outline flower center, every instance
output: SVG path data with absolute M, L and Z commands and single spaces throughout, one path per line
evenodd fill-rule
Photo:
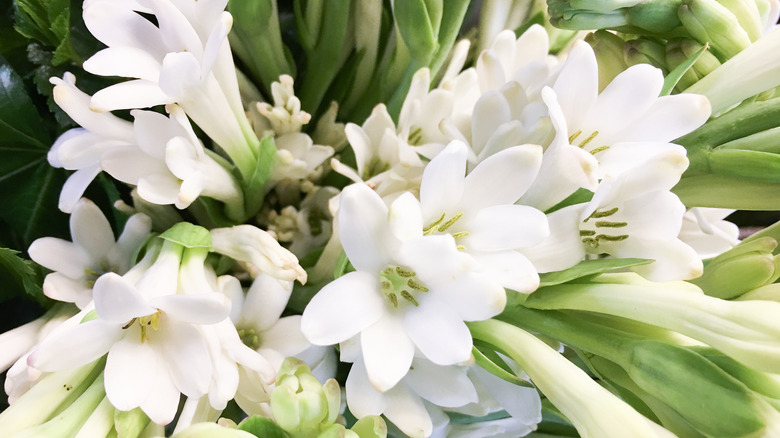
M 440 217 L 429 225 L 423 228 L 423 235 L 430 235 L 438 232 L 445 233 L 449 229 L 464 215 L 461 211 L 449 219 L 446 219 L 446 213 L 442 213 Z M 456 241 L 469 235 L 468 231 L 463 230 L 458 232 L 450 233 Z M 466 249 L 464 245 L 457 245 L 457 249 L 462 251 Z
M 84 269 L 85 280 L 85 284 L 88 288 L 92 288 L 99 277 L 106 273 L 111 272 L 116 272 L 118 268 L 109 264 L 106 260 L 101 260 L 99 264 L 98 271 L 88 268 Z
M 238 333 L 239 337 L 243 344 L 252 349 L 257 350 L 260 346 L 260 338 L 259 334 L 256 330 L 252 328 L 245 329 L 241 328 L 243 329 L 238 329 Z
M 587 137 L 580 142 L 577 146 L 585 150 L 587 150 L 593 155 L 606 150 L 611 147 L 607 145 L 604 145 L 590 149 L 586 149 L 586 146 L 594 140 L 600 132 L 596 130 Z M 578 130 L 569 137 L 569 143 L 571 144 L 582 134 L 582 130 Z
M 136 322 L 139 324 L 141 336 L 141 343 L 146 342 L 148 338 L 147 330 L 150 328 L 156 332 L 159 328 L 159 324 L 162 313 L 158 309 L 158 311 L 150 315 L 148 315 L 131 319 L 126 325 L 122 327 L 123 330 L 129 328 Z
M 419 293 L 424 293 L 430 291 L 427 287 L 417 279 L 414 271 L 397 266 L 391 265 L 384 269 L 379 276 L 379 281 L 383 295 L 388 299 L 394 308 L 398 308 L 400 303 L 404 301 L 418 307 L 419 303 L 415 297 Z
M 618 207 L 606 210 L 598 209 L 582 222 L 579 233 L 583 243 L 593 249 L 597 249 L 602 242 L 618 242 L 626 239 L 630 236 L 626 234 L 604 234 L 608 232 L 617 232 L 628 225 L 627 222 L 608 220 L 597 220 L 607 218 L 618 212 Z M 590 219 L 598 219 L 590 223 Z

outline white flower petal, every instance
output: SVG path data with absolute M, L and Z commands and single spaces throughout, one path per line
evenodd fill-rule
M 98 52 L 83 62 L 83 68 L 90 73 L 101 76 L 116 76 L 143 79 L 154 82 L 158 80 L 161 68 L 161 62 L 146 50 L 132 47 L 123 46 L 125 47 L 109 47 Z
M 437 307 L 441 303 L 447 303 L 446 306 L 454 310 L 461 320 L 469 321 L 484 320 L 492 317 L 503 311 L 506 301 L 506 295 L 499 278 L 491 278 L 492 270 L 485 269 L 484 273 L 479 273 L 468 271 L 451 278 L 451 281 L 434 284 L 429 293 L 435 297 Z M 496 259 L 506 254 L 502 253 L 494 253 Z M 512 275 L 517 276 L 524 275 L 522 273 Z M 484 259 L 488 261 L 493 261 L 489 258 Z M 523 265 L 515 268 L 522 269 Z M 501 263 L 508 264 L 507 260 Z
M 538 390 L 534 388 L 525 387 L 510 384 L 480 367 L 473 367 L 469 370 L 476 375 L 480 383 L 485 386 L 492 397 L 494 397 L 501 407 L 505 410 L 516 420 L 526 425 L 533 426 L 537 424 L 542 420 L 541 401 Z
M 540 281 L 539 276 L 534 266 L 525 255 L 518 251 L 507 251 L 486 252 L 476 253 L 472 252 L 472 256 L 484 267 L 483 270 L 487 277 L 504 287 L 522 293 L 530 293 L 537 289 Z
M 406 374 L 411 366 L 415 350 L 414 345 L 404 329 L 404 321 L 400 315 L 387 315 L 362 331 L 361 336 L 361 344 L 364 361 L 369 380 L 375 389 L 382 392 L 386 391 L 396 385 Z
M 679 94 L 657 98 L 644 114 L 624 130 L 615 136 L 622 141 L 646 141 L 669 142 L 698 128 L 709 118 L 711 111 L 709 100 L 704 96 L 693 94 Z
M 583 259 L 585 252 L 579 233 L 578 225 L 580 213 L 587 204 L 578 204 L 555 211 L 547 216 L 550 232 L 549 236 L 545 240 L 531 248 L 522 248 L 520 251 L 527 256 L 538 272 L 542 273 L 562 270 L 573 266 Z
M 103 169 L 113 177 L 123 182 L 130 184 L 137 185 L 139 178 L 153 174 L 159 174 L 170 173 L 164 163 L 144 153 L 136 146 L 121 146 L 112 149 L 103 154 L 100 162 Z
M 115 242 L 113 231 L 111 226 L 99 207 L 86 198 L 82 198 L 76 206 L 70 218 L 70 232 L 72 237 L 72 241 L 88 252 L 93 260 L 103 260 L 107 255 L 111 247 Z
M 162 205 L 176 204 L 177 208 L 181 209 L 186 208 L 189 204 L 183 205 L 179 205 L 180 195 L 182 188 L 178 180 L 172 175 L 151 174 L 140 178 L 137 183 L 137 192 L 139 197 L 150 203 Z
M 273 326 L 263 332 L 261 336 L 261 345 L 263 349 L 272 349 L 279 352 L 285 357 L 297 355 L 312 346 L 304 336 L 301 330 L 301 315 L 293 315 L 279 319 Z
M 598 68 L 596 58 L 592 48 L 586 43 L 580 40 L 575 43 L 569 54 L 553 87 L 569 127 L 579 127 L 585 115 L 583 111 L 591 107 L 598 94 Z
M 141 342 L 139 328 L 134 328 L 122 339 L 115 343 L 108 354 L 105 369 L 105 386 L 106 394 L 113 406 L 120 410 L 126 411 L 136 408 L 154 392 L 152 386 L 155 381 L 154 374 L 164 369 L 153 347 L 148 343 Z
M 595 131 L 599 131 L 598 141 L 610 144 L 621 139 L 614 134 L 623 130 L 623 126 L 633 126 L 634 121 L 640 119 L 647 110 L 657 99 L 663 85 L 663 75 L 661 70 L 648 64 L 637 64 L 618 74 L 614 79 L 601 93 L 590 108 L 584 107 L 580 108 L 581 111 L 587 109 L 582 125 L 576 127 L 583 130 L 585 135 Z
M 418 279 L 430 287 L 438 283 L 451 281 L 454 277 L 466 270 L 478 268 L 476 262 L 467 254 L 457 249 L 454 238 L 449 234 L 430 235 L 408 240 L 401 245 L 395 255 L 395 259 L 399 265 L 404 266 L 416 272 Z
M 479 251 L 496 251 L 533 246 L 545 239 L 550 233 L 546 217 L 542 212 L 532 207 L 521 205 L 506 204 L 508 205 L 496 205 L 482 209 L 475 217 L 468 222 L 468 229 L 470 233 L 465 244 L 468 249 L 472 248 Z
M 466 176 L 461 205 L 474 211 L 487 206 L 502 204 L 513 204 L 525 193 L 535 179 L 542 163 L 543 152 L 541 146 L 533 145 L 522 145 L 503 150 L 487 158 L 480 163 Z
M 101 171 L 100 166 L 96 164 L 91 166 L 80 169 L 70 175 L 63 185 L 58 202 L 58 208 L 65 213 L 71 213 L 77 202 L 83 195 L 87 188 L 95 178 Z
M 476 103 L 472 115 L 471 125 L 472 129 L 472 143 L 475 153 L 479 154 L 484 148 L 490 139 L 501 125 L 511 120 L 510 109 L 505 97 L 500 93 L 496 91 L 489 91 L 482 95 Z
M 53 333 L 44 339 L 30 355 L 27 364 L 43 372 L 54 371 L 78 367 L 95 360 L 106 354 L 115 342 L 124 335 L 120 325 L 98 319 L 76 325 L 68 329 Z M 78 314 L 76 318 L 82 318 Z
M 75 280 L 58 272 L 54 272 L 47 275 L 43 284 L 43 291 L 46 296 L 52 299 L 64 302 L 70 302 L 75 303 L 81 310 L 92 301 L 92 289 L 86 286 L 84 279 Z
M 422 236 L 423 230 L 423 222 L 420 204 L 418 200 L 409 192 L 405 192 L 394 201 L 389 208 L 388 219 L 390 230 L 398 240 L 403 241 L 413 238 Z
M 164 104 L 174 103 L 175 99 L 162 91 L 156 82 L 139 79 L 135 80 L 127 81 L 104 88 L 93 95 L 90 106 L 94 111 L 105 112 L 120 109 L 143 108 Z
M 634 267 L 631 269 L 649 280 L 661 282 L 692 279 L 700 276 L 703 271 L 702 261 L 694 250 L 679 239 L 665 240 L 634 239 L 630 238 L 622 242 L 620 246 L 616 246 L 612 253 L 616 257 L 624 257 L 629 258 L 633 257 L 653 259 L 653 263 Z
M 443 407 L 459 407 L 471 403 L 476 403 L 478 399 L 477 392 L 467 374 L 467 368 L 455 366 L 439 366 L 425 360 L 418 359 L 414 361 L 412 368 L 405 381 L 418 395 L 436 405 Z
M 86 25 L 92 35 L 109 47 L 120 46 L 134 47 L 150 51 L 161 58 L 165 50 L 165 46 L 160 38 L 160 31 L 153 23 L 132 10 L 132 3 L 118 3 L 110 1 L 92 1 L 84 5 L 83 16 Z
M 262 273 L 255 279 L 247 293 L 241 311 L 241 317 L 237 322 L 238 325 L 250 325 L 256 327 L 260 330 L 267 330 L 275 324 L 279 319 L 287 304 L 293 288 L 293 283 L 290 281 L 279 280 L 269 275 Z
M 362 360 L 359 360 L 352 365 L 345 385 L 346 395 L 346 400 L 350 410 L 358 419 L 369 415 L 381 415 L 387 407 L 387 402 L 385 396 L 374 388 L 370 382 L 364 365 Z
M 400 385 L 386 393 L 387 406 L 384 412 L 385 417 L 401 429 L 402 432 L 411 437 L 427 437 L 431 435 L 433 427 L 431 419 L 420 397 L 415 394 L 405 385 Z
M 164 312 L 173 319 L 198 324 L 211 324 L 219 322 L 227 318 L 230 310 L 230 302 L 227 296 L 219 293 L 200 293 L 196 294 L 173 294 L 150 298 L 149 303 L 158 309 Z
M 354 267 L 358 270 L 377 273 L 388 264 L 387 254 L 391 253 L 392 245 L 388 223 L 388 209 L 377 193 L 370 189 L 367 185 L 358 183 L 347 187 L 341 193 L 338 217 L 341 241 L 344 249 Z
M 203 396 L 207 393 L 212 376 L 212 364 L 204 337 L 198 329 L 191 324 L 170 320 L 161 322 L 161 326 L 153 340 L 159 348 L 172 380 L 178 390 L 189 397 L 196 398 Z
M 123 325 L 134 318 L 154 314 L 156 311 L 155 307 L 151 306 L 136 288 L 124 278 L 111 272 L 101 276 L 95 283 L 93 294 L 96 310 L 101 319 Z
M 450 144 L 429 163 L 424 169 L 422 183 L 420 189 L 420 198 L 423 217 L 423 221 L 427 224 L 432 221 L 437 220 L 442 213 L 457 214 L 457 212 L 449 211 L 462 197 L 468 147 L 463 142 L 455 141 Z
M 161 425 L 169 424 L 175 417 L 178 407 L 181 394 L 176 388 L 171 380 L 170 376 L 162 373 L 157 373 L 149 378 L 155 379 L 153 385 L 154 389 L 153 393 L 142 403 L 140 407 L 145 414 L 155 423 Z
M 189 52 L 176 52 L 172 53 L 168 53 L 163 60 L 162 68 L 159 78 L 159 88 L 165 95 L 173 97 L 177 100 L 183 100 L 192 88 L 196 87 L 201 84 L 200 64 L 195 55 Z
M 404 321 L 404 326 L 409 337 L 425 356 L 434 363 L 441 365 L 451 365 L 467 361 L 471 357 L 472 341 L 471 334 L 460 316 L 451 308 L 442 302 L 420 302 L 420 306 L 408 309 Z
M 86 251 L 76 244 L 61 239 L 50 237 L 44 237 L 35 240 L 28 249 L 28 253 L 33 261 L 47 268 L 61 273 L 71 278 L 76 279 L 84 278 L 85 274 L 84 269 L 92 267 L 93 262 Z
M 347 274 L 326 285 L 315 295 L 304 310 L 301 322 L 301 330 L 308 340 L 316 345 L 332 345 L 347 340 L 378 320 L 383 315 L 385 304 L 380 295 L 377 276 L 361 271 L 355 271 Z

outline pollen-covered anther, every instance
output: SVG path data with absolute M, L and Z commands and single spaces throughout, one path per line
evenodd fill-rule
M 405 301 L 415 306 L 419 306 L 419 302 L 414 294 L 428 292 L 429 290 L 425 285 L 416 278 L 416 273 L 410 269 L 399 266 L 389 266 L 381 271 L 379 278 L 379 284 L 381 288 L 381 292 L 389 301 L 393 308 L 398 308 L 400 303 L 399 296 Z

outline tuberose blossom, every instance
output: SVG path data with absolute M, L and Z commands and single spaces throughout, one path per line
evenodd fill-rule
M 97 318 L 86 321 L 46 338 L 28 358 L 28 364 L 41 371 L 53 371 L 72 368 L 91 362 L 108 353 L 105 371 L 105 386 L 107 398 L 119 410 L 130 410 L 139 406 L 155 423 L 166 424 L 173 420 L 178 407 L 180 393 L 197 399 L 209 391 L 213 368 L 206 342 L 198 326 L 220 322 L 228 316 L 229 304 L 228 298 L 217 292 L 186 294 L 176 290 L 181 286 L 178 277 L 182 254 L 182 246 L 166 242 L 152 265 L 135 282 L 111 272 L 97 279 L 93 294 Z
M 304 311 L 301 323 L 304 335 L 315 345 L 329 345 L 345 341 L 359 334 L 368 378 L 379 392 L 391 388 L 407 374 L 417 349 L 428 360 L 440 365 L 449 365 L 468 361 L 471 355 L 472 340 L 464 321 L 491 318 L 502 310 L 506 300 L 505 293 L 499 282 L 482 272 L 479 264 L 470 256 L 458 250 L 455 240 L 451 235 L 423 235 L 423 220 L 416 199 L 408 193 L 398 198 L 389 209 L 375 192 L 362 183 L 346 187 L 342 193 L 339 214 L 340 237 L 345 251 L 356 271 L 350 272 L 328 284 L 313 298 Z
M 128 219 L 119 239 L 115 239 L 111 226 L 99 208 L 90 200 L 82 198 L 74 207 L 70 220 L 70 231 L 73 242 L 53 237 L 39 238 L 31 244 L 28 251 L 32 259 L 43 266 L 54 271 L 46 276 L 43 286 L 44 294 L 55 300 L 74 303 L 80 308 L 85 308 L 92 300 L 92 288 L 98 277 L 108 272 L 114 272 L 121 275 L 126 273 L 133 264 L 132 258 L 139 249 L 151 230 L 151 219 L 143 214 L 135 214 Z

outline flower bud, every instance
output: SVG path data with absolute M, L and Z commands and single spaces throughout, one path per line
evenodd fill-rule
M 678 10 L 679 18 L 686 30 L 702 44 L 710 43 L 714 54 L 724 62 L 749 46 L 751 41 L 747 33 L 740 25 L 735 15 L 715 0 L 687 0 Z
M 599 91 L 603 91 L 610 82 L 620 73 L 629 67 L 623 57 L 625 43 L 622 38 L 611 32 L 604 30 L 599 30 L 585 37 L 585 41 L 589 43 L 593 49 L 597 60 L 599 85 Z
M 780 256 L 775 256 L 771 253 L 777 245 L 777 241 L 769 237 L 764 237 L 737 246 L 712 259 L 705 267 L 703 275 L 689 282 L 698 285 L 707 295 L 724 299 L 733 299 L 749 291 L 774 282 L 780 275 Z

